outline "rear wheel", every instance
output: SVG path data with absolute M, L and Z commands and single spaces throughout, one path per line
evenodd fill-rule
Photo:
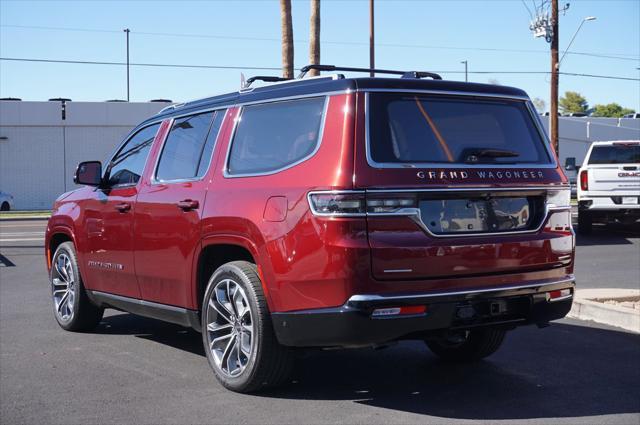
M 426 340 L 426 344 L 433 353 L 444 360 L 456 362 L 470 362 L 479 360 L 489 356 L 497 351 L 503 342 L 505 337 L 506 331 L 498 329 L 487 328 L 464 331 L 449 334 L 441 338 Z
M 74 246 L 72 242 L 65 242 L 60 245 L 54 253 L 50 275 L 54 315 L 59 325 L 64 329 L 70 331 L 88 331 L 94 329 L 99 323 L 102 318 L 104 310 L 93 304 L 86 294 L 78 267 Z
M 582 211 L 578 210 L 578 232 L 585 235 L 592 233 L 592 227 L 593 221 L 592 217 L 590 213 L 586 211 Z
M 274 333 L 270 315 L 255 265 L 245 261 L 234 261 L 226 264 L 217 269 L 211 277 L 203 300 L 202 317 L 202 330 L 203 342 L 208 361 L 216 377 L 222 385 L 233 391 L 245 393 L 282 384 L 288 378 L 292 363 L 292 354 L 289 349 L 279 344 Z
M 6 201 L 2 203 L 0 207 L 0 211 L 8 211 L 10 210 L 10 206 L 8 202 L 6 202 Z

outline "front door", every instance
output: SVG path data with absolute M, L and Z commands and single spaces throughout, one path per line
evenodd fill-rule
M 113 158 L 107 167 L 108 181 L 105 188 L 95 190 L 94 197 L 85 203 L 83 222 L 86 233 L 86 248 L 84 258 L 84 281 L 88 289 L 135 298 L 141 298 L 135 272 L 133 252 L 133 221 L 139 182 L 144 170 L 159 124 L 154 124 L 140 130 L 130 137 Z
M 225 115 L 223 111 L 213 111 L 174 119 L 160 152 L 155 167 L 144 180 L 137 199 L 134 222 L 135 234 L 134 250 L 136 271 L 143 299 L 159 303 L 183 307 L 193 307 L 190 299 L 193 264 L 200 237 L 200 223 L 209 181 L 207 177 L 213 155 L 216 139 Z

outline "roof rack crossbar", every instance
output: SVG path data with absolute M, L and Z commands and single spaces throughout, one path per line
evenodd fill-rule
M 300 79 L 304 77 L 310 70 L 327 71 L 336 71 L 376 73 L 385 74 L 399 75 L 403 78 L 431 78 L 435 80 L 442 80 L 442 77 L 438 74 L 429 72 L 415 71 L 410 71 L 410 72 L 395 70 L 375 69 L 351 67 L 344 67 L 332 65 L 316 65 L 312 64 L 301 68 L 301 71 L 297 78 Z
M 287 81 L 291 78 L 287 78 L 275 76 L 254 76 L 247 79 L 242 88 L 245 89 L 249 87 L 252 83 L 256 81 L 272 82 L 276 82 Z

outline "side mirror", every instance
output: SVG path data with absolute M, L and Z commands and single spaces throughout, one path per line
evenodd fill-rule
M 79 164 L 74 175 L 74 179 L 73 180 L 75 184 L 91 186 L 100 186 L 102 179 L 102 167 L 101 162 L 97 161 L 86 161 Z

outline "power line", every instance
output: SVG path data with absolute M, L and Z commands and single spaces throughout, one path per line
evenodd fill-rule
M 149 63 L 130 63 L 130 66 L 149 67 L 184 68 L 211 69 L 250 70 L 270 70 L 279 71 L 281 67 L 265 67 L 230 65 L 211 65 L 189 64 L 171 64 Z M 62 60 L 35 58 L 18 58 L 0 57 L 0 61 L 48 63 L 73 64 L 94 65 L 126 66 L 126 62 L 98 61 Z M 561 75 L 594 78 L 634 81 L 640 81 L 640 78 L 636 78 L 616 76 L 579 73 L 560 72 Z M 493 74 L 513 74 L 546 75 L 551 73 L 547 71 L 479 71 L 469 71 L 469 74 L 476 74 L 480 75 Z M 450 74 L 461 74 L 465 71 L 453 70 L 435 70 L 434 72 Z
M 546 50 L 530 49 L 513 49 L 478 47 L 469 47 L 447 46 L 412 44 L 395 43 L 376 43 L 377 47 L 403 48 L 426 49 L 458 50 L 465 51 L 484 51 L 518 53 L 547 53 Z M 145 36 L 156 36 L 190 38 L 219 39 L 224 40 L 259 41 L 280 42 L 280 38 L 220 35 L 210 34 L 186 33 L 156 32 L 133 31 L 130 33 Z M 94 29 L 67 27 L 35 26 L 19 25 L 0 25 L 0 27 L 27 29 L 49 30 L 60 31 L 111 33 L 115 33 L 119 34 L 121 31 L 102 29 Z M 640 61 L 640 56 L 628 54 L 616 53 L 577 52 L 567 51 L 566 54 L 621 60 Z M 346 41 L 336 41 L 324 40 L 322 44 L 337 45 L 369 46 L 367 42 Z M 308 40 L 294 40 L 295 43 L 308 43 Z

